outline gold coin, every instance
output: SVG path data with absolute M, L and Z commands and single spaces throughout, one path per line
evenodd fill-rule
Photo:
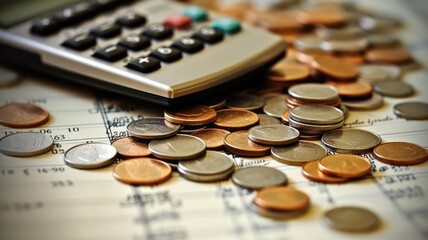
M 250 127 L 255 125 L 259 123 L 259 118 L 257 114 L 248 110 L 242 109 L 223 109 L 217 111 L 217 119 L 213 123 L 214 126 L 231 131 L 241 130 L 250 128 Z
M 309 196 L 303 192 L 296 189 L 292 187 L 286 186 L 277 186 L 273 187 L 269 187 L 259 190 L 254 200 L 254 204 L 260 207 L 268 210 L 285 211 L 296 211 L 306 209 L 310 203 Z
M 423 163 L 428 160 L 428 150 L 423 147 L 413 143 L 405 142 L 391 142 L 382 144 L 381 144 L 374 148 L 373 153 L 374 156 L 377 160 L 387 164 L 398 165 L 414 165 Z
M 336 154 L 330 155 L 324 157 L 319 160 L 318 165 L 319 170 L 328 175 L 346 178 L 356 178 L 361 177 L 370 173 L 371 171 L 371 163 L 364 158 L 356 155 L 346 154 Z
M 150 155 L 151 153 L 148 147 L 148 144 L 144 142 L 136 140 L 135 138 L 130 137 L 126 137 L 115 141 L 112 144 L 120 155 L 127 158 L 138 157 L 144 157 Z
M 123 161 L 116 165 L 113 170 L 113 176 L 119 181 L 128 184 L 151 185 L 163 182 L 167 180 L 171 177 L 172 171 L 171 167 L 166 163 L 162 161 L 150 158 L 135 158 Z
M 225 136 L 229 134 L 230 132 L 226 130 L 220 129 L 211 128 L 209 129 L 205 129 L 201 130 L 191 133 L 191 135 L 198 137 L 205 141 L 206 145 L 207 145 L 206 148 L 212 150 L 221 150 L 224 144 L 224 142 Z
M 10 127 L 15 128 L 24 128 L 35 127 L 41 125 L 45 123 L 49 120 L 49 114 L 46 110 L 39 106 L 34 104 L 26 103 L 10 103 L 0 107 L 0 124 Z
M 248 138 L 248 130 L 241 130 L 243 131 L 238 131 L 228 134 L 225 138 L 224 143 L 227 150 L 238 155 L 247 156 L 265 156 L 270 154 L 270 146 L 261 145 L 256 143 L 252 141 Z
M 192 105 L 188 106 L 185 106 L 173 108 L 166 109 L 164 112 L 164 116 L 167 121 L 174 123 L 193 126 L 200 125 L 204 125 L 212 122 L 216 120 L 216 112 L 214 109 L 204 105 Z

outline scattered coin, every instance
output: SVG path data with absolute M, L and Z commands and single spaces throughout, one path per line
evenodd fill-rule
M 216 120 L 216 112 L 214 109 L 204 105 L 191 105 L 189 106 L 184 106 L 166 109 L 164 112 L 164 116 L 166 120 L 173 123 L 193 126 L 198 125 L 204 125 L 212 122 Z
M 410 85 L 404 82 L 396 80 L 397 81 L 378 82 L 374 83 L 374 91 L 384 96 L 393 97 L 406 97 L 411 96 L 414 92 L 414 88 Z
M 302 166 L 302 172 L 303 176 L 312 181 L 318 182 L 329 183 L 342 183 L 348 181 L 348 178 L 347 178 L 332 176 L 325 174 L 319 170 L 318 166 L 319 166 L 318 162 L 320 162 L 318 160 L 314 160 L 306 163 Z
M 358 99 L 370 97 L 373 91 L 373 87 L 369 83 L 359 82 L 343 82 L 328 81 L 328 82 L 324 83 L 335 87 L 338 89 L 340 97 L 342 97 L 342 99 Z
M 289 95 L 296 99 L 301 101 L 312 102 L 321 102 L 334 101 L 339 97 L 339 93 L 337 89 L 331 86 L 322 84 L 312 83 L 307 83 L 303 84 L 298 84 L 291 87 L 288 90 Z
M 195 126 L 185 125 L 181 125 L 180 129 L 180 133 L 189 134 L 190 134 L 197 131 L 203 130 L 203 129 L 207 128 L 208 125 L 201 125 Z
M 0 87 L 7 86 L 12 84 L 16 82 L 18 82 L 17 81 L 19 77 L 18 73 L 15 72 L 11 70 L 4 68 L 0 66 Z
M 45 134 L 34 132 L 22 132 L 4 136 L 0 140 L 0 152 L 6 155 L 20 157 L 28 157 L 40 155 L 50 151 L 53 146 L 54 142 L 51 136 Z
M 302 10 L 297 16 L 297 19 L 300 23 L 310 25 L 314 25 L 333 26 L 341 24 L 346 21 L 346 17 L 342 9 L 338 7 L 326 7 L 317 6 Z
M 130 137 L 127 137 L 117 140 L 111 144 L 113 145 L 111 146 L 115 147 L 119 155 L 120 155 L 127 158 L 136 157 L 144 157 L 150 155 L 151 153 L 148 147 L 148 143 L 136 140 L 135 138 Z
M 303 35 L 298 37 L 297 37 L 294 42 L 294 47 L 299 50 L 302 51 L 323 51 L 321 48 L 321 44 L 323 41 L 323 39 L 317 36 L 313 35 Z
M 428 150 L 421 146 L 413 143 L 405 142 L 390 142 L 388 143 L 381 144 L 374 148 L 373 152 L 373 156 L 378 160 L 384 163 L 394 165 L 415 165 L 423 163 L 428 160 Z
M 272 68 L 268 74 L 268 79 L 270 84 L 274 84 L 276 86 L 280 86 L 287 87 L 290 85 L 304 81 L 310 76 L 310 72 L 307 66 L 303 64 L 299 63 L 285 61 L 281 61 Z
M 215 95 L 203 99 L 203 105 L 209 106 L 210 107 L 216 110 L 218 110 L 226 106 L 226 97 L 222 95 Z
M 367 209 L 359 207 L 351 206 L 345 206 L 341 207 L 337 207 L 329 210 L 324 214 L 324 222 L 330 227 L 337 230 L 351 232 L 358 232 L 369 231 L 374 229 L 379 226 L 380 222 L 378 216 L 371 211 Z
M 344 26 L 339 28 L 335 27 L 317 26 L 316 30 L 316 34 L 322 38 L 325 39 L 354 39 L 362 36 L 366 33 L 360 28 L 356 26 L 352 25 L 346 25 Z
M 400 41 L 396 38 L 390 35 L 379 33 L 381 34 L 371 34 L 367 36 L 366 36 L 370 44 L 373 48 L 391 47 L 395 47 L 400 44 Z
M 370 173 L 371 169 L 371 163 L 366 159 L 362 157 L 356 155 L 346 154 L 335 154 L 329 155 L 324 157 L 319 160 L 318 165 L 319 170 L 326 174 L 339 177 L 346 178 L 356 178 L 361 177 Z
M 39 126 L 45 123 L 49 120 L 49 114 L 46 110 L 39 106 L 34 104 L 26 103 L 10 103 L 0 107 L 0 124 L 8 127 L 17 128 L 27 128 Z
M 151 139 L 164 138 L 172 136 L 176 134 L 180 131 L 180 125 L 175 124 L 165 120 L 164 118 L 143 118 L 145 119 L 140 119 L 132 122 L 128 124 L 127 129 L 128 133 L 132 136 L 137 138 L 146 139 Z
M 247 129 L 259 123 L 259 119 L 257 114 L 248 110 L 240 109 L 223 109 L 217 111 L 217 120 L 213 122 L 213 125 L 220 128 L 232 131 Z
M 149 144 L 149 148 L 153 155 L 161 159 L 170 160 L 188 160 L 200 156 L 204 154 L 206 150 L 206 143 L 201 139 L 197 137 L 189 135 L 178 134 L 174 136 L 166 139 L 162 139 L 152 140 Z
M 293 143 L 299 140 L 299 131 L 295 128 L 284 125 L 280 125 L 272 125 L 256 126 L 251 128 L 248 132 L 248 138 L 257 143 L 269 145 L 285 145 Z
M 364 51 L 368 48 L 369 43 L 367 39 L 365 38 L 352 38 L 350 39 L 330 39 L 324 40 L 321 44 L 321 48 L 326 51 L 330 51 L 339 53 L 350 54 L 357 54 Z
M 384 104 L 382 96 L 376 93 L 372 93 L 371 97 L 367 99 L 357 100 L 344 100 L 343 99 L 342 104 L 350 109 L 355 110 L 372 110 L 380 107 Z
M 227 156 L 221 153 L 213 151 L 207 151 L 204 155 L 198 157 L 191 160 L 184 161 L 180 161 L 178 167 L 187 172 L 195 174 L 204 175 L 209 175 L 222 173 L 227 171 L 234 167 L 234 162 Z
M 225 172 L 223 172 L 216 174 L 211 174 L 207 175 L 197 174 L 191 173 L 186 171 L 181 168 L 178 168 L 178 170 L 181 176 L 192 181 L 201 182 L 213 182 L 223 180 L 229 178 L 229 176 L 233 173 L 234 169 L 233 167 Z
M 290 110 L 290 115 L 294 120 L 302 123 L 315 124 L 332 124 L 341 122 L 344 118 L 344 114 L 340 109 L 333 107 L 329 106 L 315 105 L 307 105 L 305 106 L 298 106 Z
M 359 74 L 359 78 L 358 81 L 360 81 L 367 82 L 372 84 L 376 82 L 382 81 L 397 80 L 400 78 L 401 74 L 401 70 L 398 66 L 390 64 L 363 64 L 358 67 Z
M 269 11 L 258 11 L 250 10 L 245 12 L 244 19 L 245 22 L 254 26 L 269 30 L 275 32 L 292 31 L 296 31 L 300 30 L 304 27 L 301 23 L 297 22 L 295 16 L 292 12 L 284 11 L 276 11 L 273 9 Z
M 405 102 L 394 105 L 394 112 L 397 116 L 408 119 L 413 119 L 417 120 L 428 119 L 428 103 L 424 102 Z
M 315 56 L 313 61 L 312 66 L 319 71 L 327 75 L 336 79 L 345 80 L 355 79 L 358 75 L 356 68 L 354 66 L 343 61 L 339 58 L 332 56 L 326 55 L 324 56 Z
M 397 47 L 393 48 L 377 48 L 368 50 L 365 55 L 366 60 L 372 62 L 383 63 L 400 64 L 408 62 L 412 60 L 412 58 L 409 52 L 405 49 L 401 47 Z
M 280 118 L 281 118 L 281 116 L 287 109 L 287 107 L 285 103 L 286 99 L 286 97 L 285 95 L 281 95 L 279 96 L 273 97 L 267 100 L 266 103 L 263 108 L 263 112 L 268 115 L 273 117 Z
M 271 150 L 271 154 L 272 158 L 279 162 L 290 165 L 302 165 L 307 162 L 315 160 L 318 160 L 327 155 L 327 150 L 322 146 L 318 144 L 306 141 L 297 141 L 299 142 L 286 146 L 274 146 Z
M 116 165 L 113 170 L 113 176 L 119 181 L 127 184 L 150 185 L 157 184 L 163 182 L 167 180 L 171 177 L 172 171 L 171 167 L 166 163 L 159 160 L 154 159 L 150 158 L 135 158 L 123 161 Z
M 300 136 L 300 140 L 312 141 L 316 141 L 320 140 L 322 135 L 318 134 L 307 134 L 301 133 Z
M 266 187 L 280 185 L 286 185 L 288 180 L 286 175 L 282 172 L 276 169 L 271 167 L 261 166 L 249 166 L 251 167 L 246 167 L 236 170 L 232 177 L 232 181 L 239 186 L 244 188 L 253 189 L 257 190 Z
M 64 160 L 65 164 L 69 166 L 74 168 L 85 169 L 89 169 L 100 168 L 108 165 L 114 162 L 117 153 L 116 148 L 109 144 L 101 143 L 87 143 L 83 144 L 77 145 L 67 150 L 64 156 Z
M 325 133 L 322 137 L 322 142 L 325 146 L 334 151 L 339 153 L 362 154 L 372 152 L 372 149 L 381 143 L 382 139 L 378 135 L 368 131 L 359 129 L 338 129 Z
M 306 212 L 307 209 L 305 209 L 294 211 L 275 211 L 262 208 L 253 203 L 249 207 L 250 211 L 251 211 L 261 216 L 269 218 L 281 220 L 290 219 L 301 215 Z
M 296 189 L 292 187 L 286 186 L 275 186 L 273 187 L 269 187 L 259 190 L 254 200 L 254 204 L 264 209 L 270 210 L 285 211 L 296 211 L 305 209 L 309 206 L 310 202 L 309 197 L 303 192 Z
M 281 116 L 281 119 L 284 124 L 289 125 L 289 120 L 290 110 L 286 110 Z
M 240 95 L 233 95 L 228 97 L 226 101 L 226 107 L 231 108 L 235 109 L 235 108 L 248 110 L 252 111 L 260 109 L 264 106 L 265 102 L 264 98 L 259 96 L 247 94 L 244 94 Z
M 270 146 L 261 145 L 256 143 L 252 141 L 248 138 L 248 131 L 242 130 L 243 131 L 238 131 L 228 134 L 225 138 L 225 148 L 229 151 L 238 155 L 253 157 L 258 156 L 264 156 L 269 155 Z
M 392 30 L 397 28 L 400 26 L 400 22 L 390 17 L 382 16 L 382 17 L 378 15 L 376 16 L 369 16 L 365 15 L 367 16 L 362 16 L 360 19 L 359 24 L 361 28 L 367 31 L 374 32 L 380 32 L 388 30 Z
M 205 129 L 201 130 L 191 133 L 191 135 L 195 136 L 205 141 L 206 145 L 207 145 L 206 148 L 212 150 L 219 150 L 223 149 L 225 136 L 230 133 L 229 131 L 221 129 L 211 128 L 209 129 Z
M 340 122 L 332 124 L 310 124 L 299 122 L 290 117 L 289 120 L 289 125 L 295 128 L 301 132 L 307 134 L 312 134 L 314 135 L 323 134 L 327 132 L 332 130 L 337 129 L 343 126 L 344 122 L 343 120 Z
M 259 125 L 266 125 L 281 124 L 281 121 L 277 118 L 270 116 L 269 116 L 265 114 L 257 114 L 259 118 Z

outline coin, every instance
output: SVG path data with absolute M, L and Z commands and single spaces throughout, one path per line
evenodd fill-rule
M 340 97 L 342 97 L 342 99 L 358 99 L 370 97 L 373 91 L 372 85 L 368 83 L 358 82 L 343 82 L 328 81 L 328 82 L 324 83 L 335 87 L 338 89 Z
M 140 119 L 132 122 L 127 125 L 127 131 L 131 136 L 143 139 L 151 139 L 164 138 L 172 136 L 176 134 L 180 131 L 180 125 L 175 124 L 165 120 L 164 118 L 143 118 L 145 119 Z
M 324 157 L 319 160 L 318 165 L 319 170 L 328 175 L 346 178 L 356 178 L 361 177 L 370 173 L 371 169 L 371 163 L 366 159 L 362 157 L 356 155 L 346 154 L 335 154 L 329 155 Z
M 216 117 L 216 112 L 214 109 L 204 105 L 189 105 L 187 106 L 183 106 L 166 109 L 164 112 L 164 116 L 166 120 L 173 123 L 193 126 L 196 125 L 204 125 L 215 121 Z
M 281 119 L 284 124 L 288 125 L 289 123 L 289 118 L 290 110 L 286 110 L 281 116 Z
M 310 203 L 309 196 L 303 192 L 296 189 L 292 187 L 286 186 L 276 186 L 272 187 L 267 187 L 259 190 L 254 200 L 254 204 L 260 207 L 268 210 L 287 211 L 296 211 L 306 209 Z
M 181 125 L 180 129 L 180 133 L 189 134 L 193 133 L 194 132 L 202 130 L 208 127 L 206 126 L 208 125 L 189 126 L 191 125 Z
M 249 110 L 251 111 L 260 109 L 264 106 L 265 102 L 264 98 L 259 96 L 248 94 L 243 94 L 241 95 L 233 95 L 228 97 L 226 101 L 226 106 L 229 108 L 235 108 Z
M 340 107 L 341 105 L 341 100 L 339 97 L 336 99 L 332 101 L 322 102 L 317 102 L 303 101 L 297 100 L 294 98 L 290 96 L 291 97 L 288 97 L 286 101 L 287 107 L 291 109 L 297 106 L 308 105 L 325 105 L 329 106 Z
M 270 125 L 256 126 L 251 128 L 248 132 L 248 138 L 257 143 L 269 145 L 285 145 L 293 143 L 299 140 L 299 131 L 295 128 L 284 125 Z
M 296 211 L 274 211 L 262 208 L 253 203 L 249 207 L 250 211 L 254 212 L 255 213 L 264 217 L 275 219 L 282 220 L 293 218 L 301 215 L 306 212 L 307 209 L 304 209 Z
M 294 42 L 294 47 L 299 50 L 304 51 L 323 51 L 321 48 L 321 44 L 323 41 L 323 39 L 317 36 L 313 35 L 303 35 L 298 37 L 297 37 Z
M 383 34 L 382 33 L 378 34 L 370 34 L 367 36 L 366 36 L 370 44 L 373 48 L 392 47 L 399 45 L 400 41 L 395 37 L 387 34 Z
M 140 141 L 137 140 L 131 137 L 126 137 L 118 140 L 112 143 L 112 146 L 115 147 L 119 155 L 120 155 L 127 158 L 134 157 L 144 157 L 150 155 L 151 153 L 148 147 L 148 144 L 144 142 Z
M 287 146 L 274 146 L 271 150 L 271 154 L 272 158 L 281 163 L 292 165 L 302 165 L 307 162 L 315 160 L 318 160 L 327 155 L 327 150 L 322 146 L 318 144 L 306 141 L 299 141 L 295 143 Z
M 370 83 L 374 83 L 380 81 L 398 80 L 400 78 L 401 74 L 401 69 L 397 66 L 390 64 L 363 64 L 358 67 L 359 74 L 359 78 L 358 81 L 361 81 Z
M 201 139 L 197 137 L 189 135 L 178 134 L 174 136 L 166 139 L 162 139 L 152 140 L 149 144 L 149 148 L 153 155 L 161 159 L 170 160 L 188 160 L 200 156 L 204 154 L 206 150 L 206 143 Z
M 15 72 L 11 70 L 4 68 L 0 66 L 0 87 L 7 86 L 12 84 L 16 82 L 18 82 L 17 81 L 19 77 L 18 73 Z
M 225 172 L 229 170 L 234 167 L 234 162 L 227 156 L 221 153 L 213 151 L 207 151 L 204 155 L 198 157 L 191 160 L 181 161 L 179 162 L 178 167 L 185 171 L 193 174 L 206 175 L 217 174 Z
M 268 155 L 271 147 L 258 144 L 252 141 L 248 138 L 248 131 L 244 130 L 233 132 L 232 132 L 225 137 L 225 148 L 229 151 L 238 155 L 253 157 L 254 156 L 264 156 Z
M 299 122 L 290 117 L 289 120 L 289 125 L 293 127 L 298 129 L 300 133 L 301 132 L 307 134 L 315 134 L 315 135 L 319 134 L 323 134 L 327 132 L 332 130 L 337 129 L 343 126 L 344 122 L 343 119 L 341 122 L 332 124 L 310 124 Z
M 387 143 L 381 144 L 374 148 L 373 155 L 377 160 L 387 164 L 398 165 L 414 165 L 423 163 L 428 160 L 428 150 L 421 146 L 413 143 L 405 142 L 391 142 Z
M 277 169 L 271 167 L 261 166 L 249 166 L 251 167 L 246 167 L 236 170 L 232 176 L 232 181 L 237 185 L 244 188 L 253 189 L 257 190 L 266 187 L 280 185 L 286 185 L 288 180 L 286 175 L 282 172 Z
M 318 134 L 309 134 L 301 133 L 299 138 L 302 140 L 312 141 L 316 141 L 320 140 L 322 135 Z
M 414 92 L 414 88 L 410 85 L 404 82 L 396 80 L 397 81 L 378 82 L 374 83 L 374 91 L 384 96 L 393 97 L 406 97 L 411 96 Z
M 325 133 L 322 137 L 322 142 L 325 146 L 338 153 L 362 154 L 371 152 L 373 148 L 380 144 L 382 140 L 378 135 L 371 132 L 359 129 L 338 129 Z
M 313 105 L 307 105 L 303 106 L 297 106 L 290 110 L 290 116 L 295 120 L 302 123 L 315 124 L 332 124 L 341 122 L 344 118 L 343 112 L 339 109 L 331 106 Z
M 289 95 L 296 99 L 301 101 L 312 102 L 320 102 L 335 101 L 339 97 L 339 93 L 337 89 L 331 86 L 322 84 L 312 83 L 306 83 L 302 84 L 298 84 L 291 87 L 288 90 Z
M 27 157 L 39 155 L 50 151 L 53 146 L 54 142 L 51 136 L 45 134 L 34 132 L 22 132 L 4 136 L 0 140 L 0 152 L 6 155 L 20 157 Z
M 428 103 L 424 102 L 405 102 L 394 105 L 394 112 L 397 116 L 408 119 L 416 119 L 414 120 L 428 119 Z
M 220 94 L 221 95 L 216 95 L 205 98 L 202 101 L 203 105 L 209 106 L 210 107 L 216 110 L 220 109 L 226 106 L 226 98 L 225 96 Z
M 338 27 L 328 27 L 320 25 L 315 30 L 317 35 L 324 39 L 354 39 L 362 36 L 366 33 L 360 28 L 356 26 L 352 25 L 346 25 L 342 27 L 336 28 Z
M 329 51 L 341 53 L 357 54 L 364 51 L 368 48 L 369 43 L 367 39 L 365 38 L 354 38 L 350 39 L 332 39 L 324 40 L 321 44 L 321 48 L 326 51 Z
M 371 16 L 365 15 L 360 18 L 359 24 L 361 28 L 367 31 L 374 32 L 381 32 L 387 30 L 391 30 L 395 29 L 400 26 L 400 22 L 390 17 L 380 16 Z
M 297 16 L 297 19 L 300 23 L 310 25 L 314 25 L 333 26 L 341 24 L 346 21 L 346 17 L 343 10 L 338 7 L 324 7 L 316 6 L 311 8 L 302 10 Z
M 0 124 L 8 127 L 17 128 L 24 128 L 35 127 L 41 125 L 45 123 L 49 120 L 49 114 L 46 110 L 39 106 L 34 104 L 26 103 L 10 103 L 4 105 L 0 107 Z
M 319 71 L 327 75 L 336 79 L 345 80 L 355 79 L 358 75 L 358 73 L 355 67 L 354 66 L 343 61 L 339 58 L 333 56 L 325 55 L 323 56 L 315 56 L 313 59 L 312 66 Z
M 329 183 L 340 183 L 348 181 L 348 178 L 347 178 L 332 176 L 325 174 L 319 170 L 318 165 L 318 160 L 314 160 L 306 163 L 302 166 L 302 172 L 303 176 L 312 181 L 318 182 Z
M 338 207 L 328 210 L 324 215 L 324 221 L 326 225 L 337 230 L 352 232 L 359 232 L 372 230 L 379 226 L 380 222 L 378 216 L 371 211 L 367 209 L 359 207 L 351 206 L 341 206 L 343 207 Z
M 151 158 L 134 158 L 127 160 L 123 161 L 116 165 L 113 170 L 113 174 L 114 178 L 121 182 L 128 184 L 149 185 L 157 184 L 163 182 L 167 180 L 171 177 L 172 171 L 171 167 L 167 163 Z
M 268 125 L 277 124 L 281 124 L 281 121 L 277 118 L 270 116 L 269 116 L 265 114 L 257 114 L 259 118 L 259 125 Z
M 221 150 L 224 144 L 224 140 L 226 135 L 230 133 L 229 131 L 221 129 L 211 128 L 209 129 L 205 129 L 201 130 L 191 133 L 191 135 L 195 136 L 203 140 L 207 144 L 206 148 L 212 150 Z
M 408 62 L 412 60 L 412 58 L 410 54 L 407 50 L 402 47 L 397 47 L 393 48 L 377 48 L 368 50 L 365 55 L 366 60 L 371 62 L 384 63 L 400 64 Z
M 181 168 L 178 168 L 178 170 L 181 176 L 192 181 L 201 182 L 213 182 L 223 180 L 228 178 L 234 171 L 234 167 L 227 170 L 227 171 L 215 174 L 210 174 L 206 175 L 198 174 L 191 173 L 186 171 Z
M 260 11 L 248 10 L 243 17 L 245 22 L 254 26 L 260 27 L 267 30 L 276 32 L 293 31 L 297 31 L 303 28 L 302 24 L 296 21 L 294 14 L 292 12 L 271 10 L 267 11 Z
M 248 110 L 240 109 L 223 109 L 217 111 L 217 120 L 213 122 L 213 125 L 220 128 L 232 131 L 238 130 L 247 129 L 254 125 L 258 124 L 259 120 L 257 114 Z
M 282 83 L 286 84 L 283 86 L 288 86 L 287 83 L 293 83 L 305 80 L 310 76 L 310 72 L 307 66 L 303 64 L 287 61 L 282 61 L 273 66 L 268 75 L 268 77 L 269 81 L 273 82 L 281 86 L 281 82 Z
M 344 100 L 343 99 L 342 104 L 352 110 L 370 110 L 378 108 L 382 106 L 383 106 L 383 97 L 380 95 L 376 93 L 372 93 L 371 97 L 367 99 L 357 100 Z
M 88 169 L 100 168 L 108 165 L 114 162 L 117 153 L 116 148 L 109 144 L 101 143 L 86 143 L 77 145 L 67 150 L 64 155 L 64 160 L 65 164 L 73 168 Z
M 286 97 L 285 95 L 281 95 L 279 96 L 273 97 L 267 100 L 266 103 L 263 108 L 263 112 L 268 115 L 273 117 L 280 118 L 281 118 L 281 116 L 287 109 L 287 107 L 285 103 Z

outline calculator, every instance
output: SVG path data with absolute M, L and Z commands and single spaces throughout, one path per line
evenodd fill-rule
M 165 105 L 172 105 L 188 102 L 199 96 L 206 96 L 216 90 L 220 92 L 237 82 L 244 84 L 247 78 L 262 70 L 266 69 L 285 55 L 286 45 L 282 38 L 266 31 L 248 26 L 235 19 L 217 14 L 199 6 L 161 0 L 146 0 L 142 1 L 124 0 L 95 0 L 87 1 L 65 0 L 35 0 L 29 1 L 15 0 L 0 4 L 0 54 L 3 60 L 35 68 L 66 79 L 113 91 Z

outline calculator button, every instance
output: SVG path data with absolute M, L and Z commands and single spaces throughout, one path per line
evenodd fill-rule
M 160 61 L 155 58 L 147 56 L 143 56 L 145 57 L 139 57 L 137 58 L 127 62 L 126 67 L 132 69 L 145 73 L 148 73 L 156 70 L 160 68 L 161 66 Z
M 146 22 L 146 18 L 144 16 L 137 14 L 133 12 L 130 12 L 116 19 L 116 23 L 122 26 L 130 28 L 136 27 L 142 25 Z
M 204 47 L 204 45 L 202 41 L 198 39 L 189 37 L 185 37 L 178 39 L 179 40 L 173 42 L 172 46 L 181 50 L 188 53 L 194 53 L 199 51 L 203 49 Z
M 30 31 L 33 33 L 41 35 L 48 35 L 53 33 L 59 30 L 60 28 L 60 22 L 55 19 L 52 17 L 47 17 L 43 18 L 34 22 L 33 23 Z
M 117 24 L 113 23 L 104 23 L 104 24 L 97 26 L 99 27 L 92 28 L 90 32 L 94 35 L 103 38 L 108 38 L 116 36 L 120 34 L 121 33 L 121 29 Z
M 159 23 L 155 23 L 150 25 L 145 29 L 143 30 L 142 34 L 155 39 L 158 40 L 162 40 L 172 36 L 173 34 L 173 29 L 170 27 Z
M 169 16 L 163 21 L 164 25 L 170 26 L 174 28 L 180 29 L 188 27 L 191 24 L 192 20 L 191 18 L 185 15 L 175 14 Z
M 96 45 L 96 38 L 90 34 L 84 33 L 65 40 L 62 44 L 63 46 L 77 50 L 83 50 L 93 46 Z
M 231 34 L 239 32 L 241 30 L 241 26 L 239 22 L 239 21 L 236 20 L 231 18 L 220 18 L 211 22 L 211 26 L 215 29 L 217 29 L 227 34 Z
M 135 34 L 131 34 L 121 39 L 120 40 L 118 44 L 132 50 L 136 50 L 134 51 L 140 50 L 147 47 L 151 45 L 151 43 L 150 39 L 144 36 L 139 35 Z
M 93 56 L 94 57 L 105 60 L 110 61 L 115 61 L 123 58 L 127 56 L 127 51 L 124 47 L 116 45 L 110 45 L 103 48 L 97 49 L 94 51 Z
M 181 51 L 174 48 L 168 47 L 159 47 L 152 51 L 151 50 L 150 56 L 154 57 L 161 60 L 161 61 L 168 62 L 172 62 L 182 58 L 182 54 Z
M 210 43 L 216 43 L 222 40 L 224 36 L 224 34 L 220 31 L 210 27 L 204 27 L 202 28 L 193 34 L 193 37 L 200 39 L 205 42 Z
M 82 20 L 91 16 L 95 11 L 93 7 L 87 2 L 83 2 L 74 6 L 67 8 L 61 10 L 61 11 L 57 12 L 53 15 L 55 19 L 56 19 L 64 24 L 68 25 L 76 23 Z
M 194 6 L 189 6 L 185 8 L 180 13 L 189 17 L 194 21 L 197 22 L 201 22 L 207 20 L 208 16 L 207 15 L 207 11 L 203 8 L 198 6 L 192 5 Z
M 98 10 L 102 10 L 100 11 L 111 9 L 120 4 L 120 0 L 92 0 L 92 5 Z

